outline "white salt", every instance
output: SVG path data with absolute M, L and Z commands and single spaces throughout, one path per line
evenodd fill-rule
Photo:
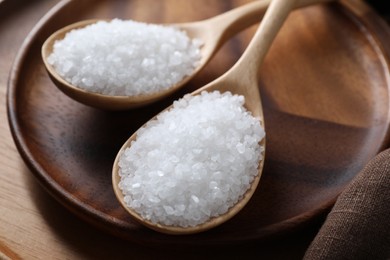
M 244 107 L 244 96 L 232 95 L 229 91 L 222 94 L 218 92 L 202 92 L 201 95 L 194 96 L 188 95 L 174 103 L 171 109 L 162 113 L 140 130 L 135 141 L 121 155 L 119 161 L 119 172 L 121 179 L 119 186 L 125 197 L 126 204 L 144 218 L 156 223 L 167 225 L 184 227 L 195 226 L 205 222 L 211 218 L 223 214 L 240 200 L 258 173 L 257 169 L 264 149 L 259 143 L 264 138 L 265 133 L 258 118 L 254 118 Z
M 126 20 L 115 19 L 109 22 L 101 21 L 83 28 L 73 30 L 66 34 L 65 38 L 55 42 L 52 53 L 47 60 L 65 80 L 73 85 L 88 91 L 109 95 L 128 96 L 153 93 L 170 88 L 192 72 L 198 65 L 201 55 L 200 51 L 201 43 L 199 39 L 190 39 L 185 32 L 173 27 L 149 24 Z

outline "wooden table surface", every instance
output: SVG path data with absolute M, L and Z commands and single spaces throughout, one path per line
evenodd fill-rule
M 8 75 L 14 59 L 21 44 L 32 28 L 46 12 L 59 1 L 49 0 L 33 0 L 29 1 L 15 0 L 0 1 L 0 123 L 0 259 L 127 259 L 188 259 L 210 259 L 223 255 L 230 259 L 263 257 L 263 259 L 301 259 L 310 242 L 314 237 L 323 220 L 321 219 L 302 230 L 297 231 L 287 236 L 250 244 L 227 248 L 199 248 L 181 249 L 176 247 L 164 248 L 150 248 L 146 245 L 140 245 L 111 236 L 89 225 L 72 214 L 56 201 L 40 186 L 22 160 L 14 144 L 7 121 L 6 96 Z

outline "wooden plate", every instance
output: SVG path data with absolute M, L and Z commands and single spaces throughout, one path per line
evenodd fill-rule
M 147 22 L 181 22 L 203 19 L 245 3 L 250 0 L 231 1 L 221 0 L 181 1 L 163 0 L 102 1 L 62 1 L 37 24 L 22 46 L 11 73 L 8 92 L 8 110 L 11 129 L 21 155 L 33 173 L 47 190 L 64 205 L 83 219 L 115 235 L 150 245 L 224 245 L 269 238 L 295 229 L 309 223 L 332 206 L 338 195 L 370 159 L 388 145 L 390 116 L 389 101 L 389 76 L 388 61 L 390 37 L 384 22 L 364 4 L 354 1 L 315 6 L 296 11 L 290 16 L 276 40 L 260 72 L 259 83 L 265 111 L 267 138 L 267 150 L 264 173 L 258 190 L 245 209 L 229 222 L 217 228 L 201 234 L 182 237 L 160 234 L 138 225 L 128 217 L 115 198 L 111 185 L 111 169 L 115 155 L 126 139 L 143 123 L 178 97 L 201 86 L 222 74 L 236 61 L 248 42 L 255 28 L 249 29 L 228 42 L 202 73 L 182 91 L 174 96 L 148 107 L 125 112 L 106 112 L 87 107 L 71 100 L 56 88 L 47 75 L 40 56 L 41 45 L 50 34 L 59 28 L 75 21 L 91 18 L 129 18 Z

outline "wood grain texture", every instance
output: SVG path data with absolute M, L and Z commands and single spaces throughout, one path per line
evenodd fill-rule
M 141 259 L 157 257 L 176 259 L 214 259 L 226 251 L 230 259 L 255 256 L 267 259 L 301 259 L 305 249 L 318 228 L 318 223 L 290 233 L 286 237 L 223 249 L 213 248 L 206 250 L 180 250 L 181 246 L 170 246 L 153 250 L 103 233 L 75 217 L 56 202 L 39 186 L 21 160 L 14 144 L 8 127 L 4 104 L 0 109 L 0 148 L 0 244 L 8 257 L 11 251 L 23 259 L 95 259 L 124 258 Z M 311 194 L 321 186 L 321 192 L 312 199 L 304 194 L 293 203 L 300 206 L 292 214 L 306 212 L 311 200 L 323 201 L 343 187 L 354 175 L 355 167 L 341 179 L 337 177 L 337 168 L 348 165 L 356 158 L 366 158 L 380 142 L 388 144 L 383 135 L 383 114 L 379 113 L 375 120 L 366 116 L 380 110 L 380 103 L 363 111 L 363 116 L 358 116 L 362 109 L 353 114 L 354 104 L 371 104 L 357 83 L 360 92 L 353 94 L 353 101 L 341 107 L 342 111 L 336 111 L 337 117 L 330 117 L 325 113 L 320 113 L 324 100 L 315 98 L 313 112 L 308 104 L 301 104 L 299 110 L 294 105 L 294 99 L 284 95 L 282 100 L 266 99 L 268 110 L 273 114 L 267 120 L 273 123 L 272 152 L 266 168 L 275 175 L 268 175 L 264 194 L 276 187 L 281 187 L 282 191 L 268 196 L 266 207 L 279 207 L 283 209 L 286 205 L 278 201 L 289 201 L 290 192 L 299 190 L 297 184 L 305 182 L 306 194 Z M 357 1 L 344 2 L 349 11 L 319 13 L 314 9 L 295 16 L 297 28 L 309 26 L 303 18 L 320 14 L 332 20 L 331 25 L 348 24 L 346 28 L 335 28 L 341 36 L 341 47 L 353 43 L 355 53 L 351 67 L 359 67 L 360 58 L 366 58 L 365 67 L 369 68 L 359 76 L 370 80 L 378 77 L 377 92 L 388 84 L 380 70 L 386 61 L 390 46 L 387 26 L 365 5 Z M 55 2 L 48 0 L 25 1 L 13 0 L 0 3 L 0 103 L 5 104 L 7 78 L 15 54 L 27 33 L 35 23 Z M 101 149 L 113 143 L 107 139 L 97 147 L 93 140 L 104 137 L 104 133 L 119 133 L 114 142 L 120 143 L 127 138 L 128 133 L 115 127 L 129 127 L 130 131 L 145 121 L 134 115 L 100 113 L 87 109 L 81 119 L 88 119 L 83 124 L 90 126 L 91 139 L 83 140 L 91 147 Z M 116 0 L 115 10 L 104 8 L 105 4 L 94 5 L 94 11 L 108 17 L 117 13 L 133 13 L 132 15 L 158 21 L 162 18 L 162 11 L 153 8 L 149 12 L 141 7 L 143 2 L 151 4 L 155 1 L 128 1 L 131 5 Z M 237 59 L 238 55 L 219 55 L 189 90 L 203 85 L 224 71 Z M 205 17 L 216 14 L 219 8 L 226 9 L 242 4 L 242 0 L 229 1 L 212 1 L 204 13 L 197 13 L 187 6 L 197 4 L 194 0 L 187 4 L 182 1 L 175 2 L 176 8 L 164 9 L 164 13 L 180 13 L 179 6 L 185 5 L 188 12 Z M 317 152 L 322 150 L 318 147 L 329 139 L 328 148 L 338 150 L 338 154 L 300 152 L 298 154 L 277 137 L 282 132 L 281 123 L 287 128 L 295 127 L 288 141 L 300 147 L 315 146 Z M 319 59 L 309 44 L 302 46 L 288 38 L 287 33 L 278 49 L 289 42 L 299 49 L 298 53 L 286 50 L 272 55 L 282 58 L 308 51 L 307 59 Z M 77 166 L 79 159 L 98 160 L 104 157 L 97 156 L 97 150 L 82 149 L 81 143 L 72 141 L 72 159 Z M 237 53 L 246 45 L 254 29 L 240 34 L 240 39 L 234 39 L 223 49 L 229 53 Z M 308 223 L 306 218 L 313 220 L 310 215 L 302 215 L 290 222 L 285 222 L 278 226 L 270 224 L 268 230 L 296 228 L 294 221 Z M 52 114 L 47 104 L 42 104 L 46 109 L 43 115 L 61 125 L 62 120 L 77 116 L 68 111 L 58 118 Z M 40 82 L 46 75 L 43 69 L 36 77 L 23 79 L 23 85 Z M 65 129 L 58 128 L 54 133 L 58 140 L 53 142 L 64 143 L 73 136 L 60 135 Z M 145 117 L 170 103 L 166 101 L 155 107 L 141 111 Z M 273 64 L 270 57 L 263 73 L 283 69 Z M 282 211 L 272 216 L 274 222 L 280 222 L 286 212 Z M 68 101 L 61 101 L 68 106 L 75 106 L 73 113 L 84 107 Z M 106 176 L 100 173 L 100 168 L 91 179 L 105 180 Z M 151 237 L 144 237 L 144 245 L 159 243 Z M 134 121 L 126 125 L 118 124 L 121 116 Z M 23 116 L 41 116 L 42 112 L 32 110 Z M 31 139 L 31 144 L 38 150 L 48 149 L 33 143 L 40 139 Z M 77 190 L 77 185 L 72 185 L 65 180 L 59 183 Z M 309 173 L 302 176 L 300 165 L 309 162 L 304 169 Z M 177 15 L 167 18 L 185 21 L 186 17 Z M 75 136 L 79 126 L 67 126 Z M 31 134 L 41 138 L 44 133 L 32 130 Z M 247 211 L 248 219 L 257 219 L 253 212 Z M 38 97 L 29 88 L 24 95 Z M 297 40 L 303 34 L 310 38 L 306 33 L 300 32 L 292 37 Z M 89 194 L 80 192 L 73 199 L 81 198 Z M 291 83 L 298 83 L 304 78 L 302 74 Z M 18 100 L 19 107 L 23 107 L 27 99 Z M 287 168 L 290 172 L 291 179 L 282 174 Z M 314 167 L 311 155 L 319 164 L 319 169 Z M 369 151 L 353 150 L 366 145 Z M 306 98 L 315 97 L 315 93 L 308 91 Z M 100 198 L 101 194 L 97 192 L 89 197 Z M 323 134 L 324 126 L 332 131 Z M 263 86 L 272 79 L 261 80 Z M 50 90 L 46 95 L 60 93 Z M 335 180 L 340 182 L 338 187 L 333 186 Z M 340 97 L 344 95 L 346 90 L 341 89 Z M 305 64 L 304 69 L 315 70 Z M 331 50 L 337 50 L 337 45 L 332 45 Z M 330 159 L 334 162 L 331 168 L 328 163 Z M 352 33 L 348 38 L 342 32 Z M 366 136 L 370 127 L 372 136 Z M 263 220 L 270 219 L 269 215 L 264 215 Z M 377 141 L 369 144 L 370 137 Z M 330 57 L 321 60 L 329 63 Z M 52 23 L 53 30 L 59 25 Z M 58 156 L 54 154 L 44 160 Z M 373 78 L 366 75 L 373 72 Z M 305 116 L 298 116 L 304 110 Z M 345 143 L 353 145 L 344 148 Z M 136 234 L 143 233 L 141 228 Z M 315 26 L 323 24 L 317 21 Z M 282 80 L 277 78 L 271 82 Z M 331 65 L 337 64 L 336 59 Z M 89 186 L 87 181 L 84 188 Z M 354 37 L 358 39 L 355 44 Z M 83 150 L 86 154 L 81 156 Z M 373 138 L 378 133 L 377 139 Z
M 29 173 L 24 164 L 21 160 L 13 141 L 7 121 L 6 106 L 6 96 L 8 75 L 14 58 L 17 51 L 28 32 L 44 13 L 52 7 L 56 2 L 52 1 L 32 2 L 34 1 L 5 1 L 0 4 L 0 102 L 0 136 L 0 240 L 0 259 L 33 259 L 34 254 L 38 259 L 39 253 L 39 248 L 43 248 L 43 245 L 58 244 L 58 241 L 49 242 L 53 237 L 43 235 L 45 227 L 44 219 L 39 217 L 39 210 L 34 206 L 34 202 L 30 195 L 29 186 L 25 181 L 25 173 Z M 36 12 L 29 12 L 30 9 L 36 9 Z M 38 237 L 33 237 L 34 232 Z M 23 23 L 30 20 L 30 23 Z

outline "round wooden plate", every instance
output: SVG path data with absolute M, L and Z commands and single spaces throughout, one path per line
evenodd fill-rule
M 138 127 L 177 98 L 213 80 L 234 64 L 250 40 L 255 28 L 250 28 L 229 41 L 200 75 L 179 93 L 151 106 L 124 112 L 107 112 L 87 107 L 70 99 L 56 88 L 47 75 L 40 56 L 41 44 L 51 33 L 65 25 L 88 18 L 129 18 L 146 22 L 183 22 L 207 18 L 250 1 L 205 0 L 195 1 L 154 0 L 80 1 L 62 1 L 37 24 L 24 43 L 14 64 L 10 77 L 7 103 L 11 130 L 21 155 L 33 173 L 47 190 L 64 205 L 83 219 L 115 235 L 150 245 L 227 245 L 258 239 L 264 239 L 293 230 L 310 222 L 333 205 L 338 195 L 370 159 L 388 145 L 390 116 L 389 101 L 389 73 L 388 64 L 390 37 L 383 21 L 365 5 L 356 0 L 309 7 L 293 12 L 275 41 L 259 74 L 259 85 L 264 106 L 267 137 L 267 150 L 264 173 L 257 191 L 245 209 L 231 220 L 217 228 L 197 235 L 181 236 L 163 235 L 136 224 L 119 205 L 111 187 L 111 169 L 116 153 L 124 142 Z

